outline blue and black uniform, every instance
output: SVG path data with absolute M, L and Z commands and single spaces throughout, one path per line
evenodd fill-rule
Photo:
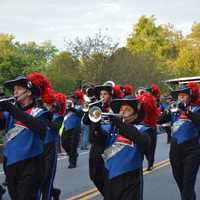
M 195 187 L 196 177 L 198 172 L 200 161 L 200 139 L 199 135 L 200 127 L 200 106 L 193 106 L 191 111 L 186 112 L 186 113 L 182 111 L 179 113 L 174 114 L 165 112 L 161 116 L 159 123 L 164 123 L 167 121 L 172 121 L 172 133 L 170 151 L 169 155 L 172 168 L 173 175 L 179 188 L 182 200 L 196 200 Z
M 150 154 L 150 140 L 149 133 L 153 129 L 144 125 L 137 125 L 121 123 L 118 123 L 117 127 L 109 125 L 102 125 L 95 128 L 96 136 L 100 134 L 104 136 L 105 140 L 105 149 L 103 154 L 104 164 L 105 162 L 104 199 L 107 200 L 120 200 L 118 199 L 127 200 L 141 200 L 143 197 L 143 174 L 142 176 L 143 162 L 144 154 Z
M 83 115 L 79 115 L 79 112 L 73 110 L 69 110 L 71 111 L 68 111 L 64 118 L 63 124 L 64 122 L 64 127 L 61 139 L 62 141 L 62 145 L 69 157 L 69 168 L 75 168 L 77 163 L 78 152 L 77 150 L 80 138 L 81 126 L 81 116 Z
M 48 128 L 44 141 L 44 162 L 45 166 L 44 179 L 42 189 L 41 191 L 43 200 L 50 200 L 52 196 L 53 192 L 53 183 L 55 176 L 57 164 L 57 156 L 58 152 L 57 150 L 59 139 L 59 130 L 61 126 L 63 121 L 63 117 L 57 114 L 53 114 L 53 115 L 52 119 L 50 123 L 48 123 Z
M 0 128 L 5 130 L 5 137 L 4 150 L 3 154 L 5 159 L 4 161 L 5 167 L 5 171 L 8 189 L 11 199 L 19 200 L 35 200 L 36 198 L 43 179 L 44 166 L 43 151 L 44 153 L 43 141 L 47 129 L 47 125 L 46 121 L 51 119 L 52 115 L 44 108 L 40 108 L 32 104 L 23 108 L 19 108 L 7 102 L 2 102 L 0 106 L 6 111 L 1 113 L 0 114 Z
M 163 128 L 167 135 L 167 143 L 169 144 L 171 140 L 171 122 L 166 122 L 168 123 L 162 124 L 162 128 Z M 161 103 L 160 105 L 160 109 L 161 113 L 162 113 L 169 108 L 169 103 L 167 104 Z
M 88 116 L 88 113 L 85 113 L 83 120 L 84 123 L 90 126 L 89 131 L 89 141 L 91 145 L 90 151 L 89 154 L 89 175 L 94 184 L 102 195 L 104 196 L 104 188 L 105 172 L 104 159 L 103 161 L 102 155 L 105 149 L 105 139 L 104 135 L 100 134 L 95 134 L 95 129 Z M 110 108 L 107 104 L 103 106 L 99 104 L 96 105 L 101 108 L 102 112 L 109 112 Z

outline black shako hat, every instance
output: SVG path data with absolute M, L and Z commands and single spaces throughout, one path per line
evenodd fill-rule
M 183 86 L 178 89 L 171 92 L 171 95 L 173 99 L 177 99 L 179 94 L 182 93 L 188 94 L 191 98 L 192 92 L 192 91 L 189 87 L 185 86 Z
M 112 90 L 113 92 L 112 87 L 111 85 L 98 85 L 94 87 L 94 94 L 96 98 L 99 98 L 100 96 L 100 92 L 103 90 L 107 91 L 112 97 L 112 92 L 113 94 Z
M 138 115 L 137 119 L 135 121 L 139 122 L 143 120 L 144 118 L 144 110 L 141 104 L 138 99 L 132 96 L 125 96 L 124 98 L 120 99 L 115 99 L 111 101 L 111 109 L 112 109 L 114 113 L 119 113 L 120 109 L 121 106 L 123 105 L 127 105 L 131 106 Z
M 30 80 L 29 80 L 24 76 L 19 76 L 14 79 L 6 81 L 4 84 L 5 87 L 11 90 L 14 90 L 14 86 L 17 86 L 15 85 L 21 86 L 31 91 L 33 96 L 35 96 L 39 97 L 40 95 L 40 91 L 39 87 L 36 87 L 35 84 L 34 86 Z

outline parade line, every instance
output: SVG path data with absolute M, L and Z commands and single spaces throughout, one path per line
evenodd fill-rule
M 88 200 L 96 196 L 100 195 L 100 192 L 96 189 L 98 188 L 93 188 L 91 189 L 79 194 L 66 199 L 67 200 Z M 155 170 L 157 170 L 170 164 L 169 159 L 167 159 L 162 161 L 155 163 L 157 164 L 154 164 L 153 170 L 149 171 L 149 170 L 146 169 L 148 168 L 143 169 L 143 174 L 146 175 L 151 173 Z

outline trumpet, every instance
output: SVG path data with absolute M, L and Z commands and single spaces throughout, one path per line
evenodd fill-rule
M 14 104 L 16 102 L 16 98 L 13 96 L 11 97 L 6 97 L 0 98 L 0 103 L 3 102 L 9 102 Z
M 135 93 L 135 95 L 136 97 L 142 95 L 145 91 L 146 93 L 146 89 L 143 87 L 141 87 L 137 89 Z
M 85 93 L 84 97 L 83 97 L 86 102 L 91 102 L 91 100 L 95 98 L 94 93 L 94 88 L 93 87 L 89 87 L 91 88 L 87 88 L 85 91 Z
M 114 82 L 110 80 L 105 82 L 104 81 L 103 85 L 110 86 L 114 87 L 116 85 L 115 82 Z
M 88 103 L 88 102 L 83 103 L 82 108 L 83 112 L 88 112 L 91 106 L 101 103 L 103 103 L 103 99 L 96 101 L 92 103 Z
M 187 109 L 187 105 L 186 104 L 182 102 L 176 101 L 177 102 L 172 102 L 169 106 L 169 110 L 172 112 L 179 112 L 181 110 L 186 110 Z
M 89 118 L 92 122 L 96 123 L 102 120 L 102 119 L 109 118 L 109 119 L 116 118 L 122 118 L 122 115 L 120 114 L 110 113 L 106 113 L 102 112 L 100 108 L 96 106 L 92 107 L 89 111 L 89 115 L 88 113 Z

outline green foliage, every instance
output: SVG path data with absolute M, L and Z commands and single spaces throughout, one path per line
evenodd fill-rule
M 89 82 L 95 84 L 100 84 L 108 80 L 112 80 L 119 84 L 125 84 L 130 83 L 136 87 L 152 83 L 156 83 L 161 87 L 163 87 L 161 80 L 183 76 L 192 76 L 199 75 L 200 71 L 200 23 L 193 24 L 191 33 L 184 38 L 180 31 L 176 31 L 172 24 L 162 25 L 157 25 L 155 16 L 141 16 L 138 21 L 133 27 L 132 32 L 127 39 L 126 47 L 118 48 L 118 44 L 113 42 L 111 38 L 99 31 L 93 37 L 89 36 L 83 39 L 77 38 L 73 41 L 65 42 L 66 51 L 59 52 L 49 41 L 44 42 L 43 44 L 39 45 L 34 42 L 20 43 L 15 40 L 14 36 L 5 34 L 0 34 L 0 85 L 6 80 L 16 77 L 21 74 L 26 74 L 34 71 L 38 71 L 46 74 L 51 80 L 55 90 L 66 93 L 70 93 L 84 82 Z
M 57 51 L 57 49 L 53 46 L 52 46 L 50 42 L 46 42 L 39 46 L 34 42 L 29 42 L 25 44 L 20 44 L 19 42 L 15 42 L 13 37 L 14 36 L 10 35 L 1 34 L 0 37 L 0 84 L 1 84 L 6 80 L 10 79 L 22 74 L 26 75 L 28 73 L 35 71 L 43 71 L 48 64 L 48 63 L 53 57 Z
M 61 52 L 53 58 L 49 66 L 46 71 L 46 74 L 52 82 L 55 89 L 55 90 L 66 93 L 69 93 L 77 87 L 77 81 L 79 78 L 79 61 L 73 58 L 71 54 L 71 53 L 63 51 L 64 52 Z
M 157 60 L 164 61 L 167 59 L 175 58 L 178 52 L 177 45 L 176 45 L 180 39 L 181 41 L 182 35 L 180 32 L 176 32 L 171 24 L 161 26 L 157 26 L 155 23 L 156 20 L 154 16 L 150 16 L 149 18 L 145 16 L 141 16 L 137 24 L 134 26 L 133 31 L 127 40 L 127 47 L 132 53 L 136 53 L 138 54 L 146 52 L 146 53 L 150 53 L 154 56 L 155 56 Z

